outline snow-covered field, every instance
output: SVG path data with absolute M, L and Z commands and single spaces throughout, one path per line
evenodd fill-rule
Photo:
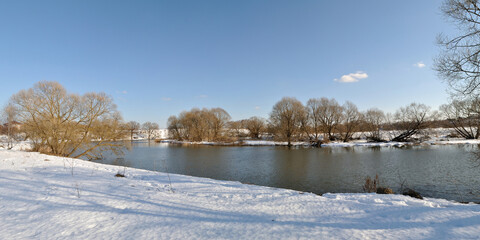
M 294 239 L 456 239 L 480 239 L 480 205 L 456 203 L 439 199 L 429 199 L 421 200 L 399 195 L 355 194 L 326 194 L 322 196 L 290 190 L 247 185 L 236 182 L 222 181 L 106 165 L 75 159 L 56 157 L 28 152 L 0 150 L 0 239 Z M 119 172 L 125 174 L 125 178 L 113 176 Z

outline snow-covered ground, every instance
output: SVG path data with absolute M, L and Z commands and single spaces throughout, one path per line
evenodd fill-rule
M 150 137 L 153 139 L 164 139 L 168 138 L 168 129 L 157 129 L 156 131 L 155 129 Z M 148 140 L 148 135 L 147 131 L 143 130 L 141 130 L 133 134 L 133 138 L 136 140 Z M 127 137 L 126 140 L 130 140 L 130 137 Z
M 429 199 L 421 200 L 399 195 L 355 194 L 326 194 L 322 196 L 290 190 L 247 185 L 236 182 L 222 181 L 106 165 L 75 159 L 56 157 L 29 152 L 0 150 L 0 231 L 0 239 L 294 239 L 476 239 L 480 238 L 480 204 L 462 204 L 440 199 Z M 113 176 L 119 172 L 125 174 L 125 178 Z

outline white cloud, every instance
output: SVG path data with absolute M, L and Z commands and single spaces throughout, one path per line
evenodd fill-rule
M 162 97 L 162 100 L 165 101 L 171 101 L 172 99 L 168 97 Z
M 122 90 L 122 94 L 127 94 L 127 91 L 125 89 L 123 92 Z
M 416 67 L 420 68 L 424 68 L 426 65 L 421 61 L 413 65 Z
M 347 75 L 343 75 L 340 79 L 334 79 L 334 81 L 345 83 L 357 82 L 361 79 L 364 79 L 368 77 L 368 74 L 364 72 L 360 71 L 355 72 L 357 73 L 351 73 Z
M 199 98 L 207 98 L 209 96 L 205 95 L 200 95 Z
M 255 106 L 255 110 L 259 110 L 260 108 L 260 106 Z

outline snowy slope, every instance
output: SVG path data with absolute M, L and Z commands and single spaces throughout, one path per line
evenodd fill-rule
M 369 239 L 454 239 L 478 239 L 480 235 L 480 205 L 455 203 L 439 199 L 420 200 L 398 195 L 354 194 L 326 194 L 322 196 L 289 190 L 247 185 L 236 182 L 221 181 L 180 175 L 175 175 L 94 163 L 76 159 L 55 157 L 34 153 L 0 150 L 0 239 L 300 239 Z M 125 171 L 126 178 L 113 177 L 116 173 Z

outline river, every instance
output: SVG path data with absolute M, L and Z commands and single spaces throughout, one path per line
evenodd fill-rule
M 461 201 L 480 201 L 480 167 L 472 152 L 477 150 L 477 145 L 445 145 L 386 147 L 354 147 L 292 148 L 273 146 L 252 147 L 238 146 L 216 146 L 194 145 L 189 146 L 164 143 L 133 142 L 130 150 L 122 157 L 109 156 L 95 162 L 173 173 L 224 180 L 230 180 L 259 185 L 291 189 L 320 194 L 328 192 L 361 192 L 367 176 L 374 177 L 378 174 L 381 186 L 389 187 L 398 192 L 403 188 L 411 188 L 419 192 L 424 196 Z

